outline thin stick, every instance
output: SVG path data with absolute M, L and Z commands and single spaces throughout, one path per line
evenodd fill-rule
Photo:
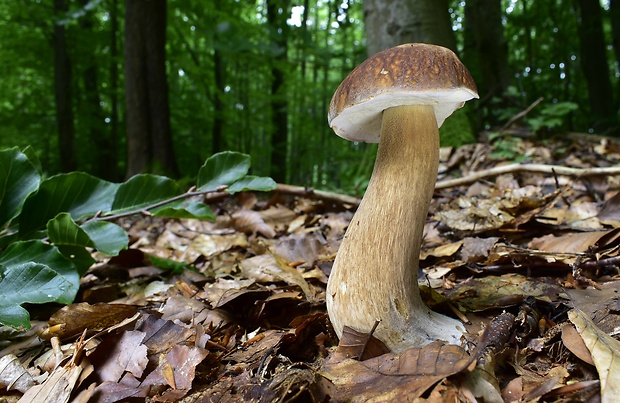
M 488 169 L 475 172 L 463 177 L 438 181 L 435 188 L 442 189 L 470 184 L 478 180 L 509 173 L 528 172 L 558 175 L 574 177 L 607 176 L 611 176 L 620 175 L 620 167 L 609 167 L 601 168 L 597 167 L 591 168 L 575 168 L 556 165 L 534 164 L 517 164 L 512 164 L 499 166 Z
M 542 97 L 540 97 L 524 110 L 519 113 L 511 118 L 499 131 L 501 132 L 507 129 L 515 122 L 519 119 L 526 115 L 535 107 L 541 102 L 545 99 Z

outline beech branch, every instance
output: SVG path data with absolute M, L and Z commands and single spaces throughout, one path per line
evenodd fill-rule
M 478 180 L 509 173 L 528 172 L 567 176 L 578 178 L 596 176 L 611 176 L 620 175 L 620 167 L 607 167 L 601 168 L 597 167 L 589 168 L 575 168 L 556 165 L 534 164 L 522 164 L 517 163 L 513 164 L 499 166 L 471 173 L 463 177 L 438 181 L 436 185 L 436 189 L 443 189 L 470 184 Z

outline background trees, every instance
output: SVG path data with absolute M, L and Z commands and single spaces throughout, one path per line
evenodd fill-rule
M 159 0 L 148 7 L 158 11 L 157 35 L 142 36 L 142 45 L 134 43 L 147 16 L 142 1 L 94 0 L 56 0 L 52 3 L 0 0 L 0 94 L 0 147 L 31 145 L 46 165 L 54 171 L 80 169 L 111 179 L 146 170 L 192 175 L 209 154 L 228 149 L 252 154 L 255 174 L 272 175 L 280 181 L 351 190 L 363 185 L 374 156 L 374 146 L 347 143 L 333 134 L 326 123 L 326 108 L 337 85 L 368 53 L 405 41 L 432 41 L 455 49 L 474 73 L 482 98 L 464 113 L 444 128 L 447 140 L 458 143 L 465 133 L 494 129 L 541 97 L 545 99 L 521 121 L 545 136 L 559 129 L 612 135 L 618 132 L 618 96 L 620 92 L 619 1 L 501 0 L 434 1 L 340 0 L 278 0 L 193 2 L 186 0 Z M 156 61 L 148 62 L 149 46 Z

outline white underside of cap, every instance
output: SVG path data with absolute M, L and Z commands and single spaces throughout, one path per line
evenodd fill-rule
M 461 108 L 465 101 L 478 97 L 475 93 L 468 89 L 462 88 L 457 90 L 417 93 L 407 93 L 401 92 L 383 93 L 364 102 L 346 108 L 329 123 L 337 135 L 348 140 L 369 143 L 379 143 L 382 120 L 382 112 L 390 107 L 406 105 L 429 105 L 434 106 L 438 127 L 442 125 L 445 119 L 451 115 L 455 110 Z

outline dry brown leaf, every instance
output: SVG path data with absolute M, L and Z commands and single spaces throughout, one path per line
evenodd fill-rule
M 208 351 L 197 347 L 181 346 L 174 346 L 168 353 L 161 357 L 158 367 L 146 377 L 142 383 L 142 386 L 163 385 L 168 384 L 171 388 L 186 391 L 190 389 L 195 375 L 196 366 L 206 358 Z
M 58 366 L 41 385 L 37 385 L 32 387 L 26 391 L 19 401 L 21 403 L 64 403 L 69 401 L 70 396 L 83 369 L 82 365 L 75 365 L 68 367 L 62 366 Z
M 276 231 L 270 225 L 266 223 L 261 213 L 256 211 L 251 210 L 241 209 L 233 214 L 233 225 L 236 230 L 242 233 L 249 234 L 260 234 L 267 238 L 272 238 L 276 236 Z
M 342 360 L 349 358 L 363 361 L 388 353 L 390 351 L 385 344 L 371 335 L 371 334 L 359 332 L 347 326 L 344 326 L 343 333 L 336 350 L 333 359 Z
M 192 262 L 196 260 L 199 256 L 203 256 L 208 259 L 227 251 L 235 247 L 240 247 L 245 248 L 249 246 L 246 235 L 242 233 L 233 233 L 235 234 L 221 235 L 212 235 L 204 234 L 197 236 L 189 246 L 185 252 L 185 261 Z
M 458 346 L 434 342 L 422 348 L 415 348 L 406 350 L 400 354 L 389 353 L 364 361 L 348 359 L 339 362 L 327 361 L 323 367 L 321 374 L 337 388 L 333 399 L 340 400 L 349 400 L 355 402 L 378 401 L 401 401 L 405 399 L 412 400 L 419 397 L 434 384 L 447 377 L 458 373 L 466 369 L 472 360 L 466 352 Z
M 464 261 L 470 263 L 476 262 L 488 257 L 490 252 L 500 239 L 498 237 L 480 238 L 476 238 L 468 237 L 463 240 L 463 247 L 461 251 L 462 259 Z
M 595 365 L 590 352 L 585 344 L 583 339 L 572 325 L 566 323 L 562 328 L 562 335 L 561 335 L 563 344 L 576 356 L 585 362 L 591 365 Z
M 592 356 L 593 360 L 598 372 L 601 386 L 601 403 L 608 403 L 616 402 L 620 392 L 620 342 L 600 330 L 588 316 L 578 309 L 574 309 L 568 312 L 569 319 L 575 326 L 582 337 Z
M 561 287 L 551 284 L 530 279 L 521 275 L 511 274 L 500 276 L 488 276 L 469 280 L 460 286 L 456 292 L 449 295 L 451 300 L 458 300 L 459 304 L 468 310 L 476 312 L 492 308 L 505 308 L 511 306 L 520 305 L 524 298 L 528 296 L 532 296 L 540 300 L 549 302 L 557 300 L 559 294 L 564 291 Z
M 605 245 L 597 245 L 602 238 L 615 234 L 614 239 L 620 235 L 620 231 L 616 230 L 609 230 L 607 231 L 579 232 L 570 233 L 560 236 L 555 236 L 551 234 L 536 238 L 531 241 L 528 246 L 533 249 L 546 252 L 567 253 L 583 253 L 596 246 L 596 249 L 599 249 Z
M 23 393 L 36 384 L 36 383 L 31 374 L 26 369 L 15 355 L 9 354 L 0 358 L 0 388 L 6 388 L 6 391 L 17 390 Z
M 99 345 L 97 349 L 106 350 L 103 354 L 97 354 L 97 356 L 102 357 L 104 360 L 97 365 L 96 372 L 101 380 L 112 382 L 117 382 L 123 377 L 126 372 L 130 372 L 137 378 L 141 377 L 145 368 L 148 363 L 147 352 L 147 347 L 142 343 L 146 335 L 144 332 L 136 331 L 127 331 L 122 333 L 119 339 L 113 338 L 109 338 Z M 114 343 L 107 342 L 114 340 Z
M 54 336 L 63 339 L 76 336 L 80 334 L 86 329 L 90 331 L 99 331 L 115 325 L 136 314 L 138 310 L 136 305 L 98 303 L 100 304 L 77 303 L 69 305 L 62 308 L 51 316 L 48 323 L 49 327 L 41 336 L 45 338 L 50 338 Z
M 605 202 L 602 207 L 597 216 L 598 219 L 603 223 L 607 225 L 613 226 L 615 228 L 620 228 L 620 192 L 619 192 Z
M 280 258 L 290 264 L 294 264 L 297 266 L 309 267 L 318 260 L 320 255 L 325 254 L 326 250 L 325 246 L 327 242 L 323 236 L 319 231 L 313 231 L 308 233 L 297 233 L 288 235 L 279 239 L 272 248 L 274 253 Z
M 437 246 L 433 248 L 423 249 L 420 254 L 420 260 L 424 260 L 430 256 L 437 257 L 449 257 L 454 255 L 460 249 L 463 244 L 463 241 L 454 242 L 445 244 Z

